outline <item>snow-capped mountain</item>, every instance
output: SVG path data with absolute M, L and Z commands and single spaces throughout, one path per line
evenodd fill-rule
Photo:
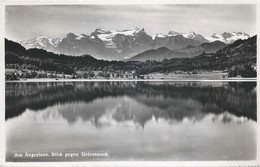
M 137 27 L 127 30 L 113 30 L 109 31 L 99 28 L 89 35 L 81 34 L 77 34 L 69 33 L 62 41 L 57 47 L 58 52 L 66 54 L 79 55 L 86 54 L 90 54 L 97 58 L 111 60 L 117 60 L 124 59 L 144 51 L 151 48 L 152 38 L 146 34 L 143 28 L 135 28 Z
M 57 52 L 64 54 L 73 55 L 77 55 L 77 56 L 85 54 L 89 54 L 94 55 L 97 57 L 98 57 L 100 53 L 98 52 L 102 52 L 104 48 L 104 44 L 100 41 L 99 40 L 91 39 L 89 35 L 81 34 L 68 33 L 65 38 L 62 39 L 62 40 L 56 48 Z
M 186 38 L 189 39 L 193 39 L 199 41 L 203 43 L 210 42 L 219 41 L 223 42 L 227 44 L 230 44 L 237 40 L 242 39 L 242 40 L 247 39 L 250 37 L 248 34 L 241 32 L 235 32 L 229 33 L 225 32 L 221 34 L 216 34 L 215 32 L 212 36 L 208 37 L 205 37 L 200 34 L 198 34 L 192 31 L 189 33 L 181 33 L 174 31 L 169 31 L 168 34 L 164 34 L 158 33 L 152 36 L 153 39 L 158 38 L 165 38 L 174 36 L 181 35 Z
M 142 31 L 144 32 L 144 30 L 143 28 L 139 28 L 135 27 L 128 30 L 112 30 L 110 31 L 104 30 L 100 28 L 97 29 L 89 36 L 93 39 L 99 39 L 104 42 L 107 48 L 117 48 L 115 38 L 118 34 L 126 36 L 131 37 L 135 37 L 138 33 Z
M 161 33 L 156 33 L 156 34 L 152 36 L 152 38 L 153 40 L 157 38 L 165 38 L 171 36 L 166 34 L 167 35 L 165 35 Z M 174 34 L 173 36 L 175 36 Z M 177 35 L 177 34 L 176 33 L 176 35 Z
M 249 38 L 250 36 L 248 34 L 241 32 L 233 32 L 231 33 L 225 32 L 221 34 L 214 33 L 211 37 L 207 37 L 206 39 L 211 42 L 215 41 L 219 41 L 223 42 L 227 44 L 230 44 L 236 41 L 237 40 L 241 39 L 244 40 Z
M 204 38 L 201 34 L 198 34 L 192 31 L 189 33 L 181 33 L 174 31 L 169 31 L 168 34 L 163 34 L 159 33 L 152 36 L 154 38 L 152 39 L 158 38 L 162 38 L 173 37 L 178 35 L 182 35 L 184 38 L 191 39 L 198 41 L 202 43 L 210 42 L 208 40 Z
M 39 36 L 33 39 L 21 41 L 20 44 L 26 48 L 26 49 L 33 48 L 38 48 L 47 50 L 51 51 L 55 51 L 55 48 L 60 44 L 61 40 L 62 39 L 56 38 L 51 38 L 44 36 Z

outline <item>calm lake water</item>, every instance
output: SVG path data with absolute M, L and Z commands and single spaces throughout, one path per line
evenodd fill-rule
M 6 83 L 6 137 L 7 161 L 40 161 L 103 160 L 220 160 L 251 160 L 256 158 L 257 135 L 256 89 L 256 82 L 134 82 L 112 82 L 57 82 L 17 83 Z M 109 152 L 109 157 L 97 157 L 93 158 L 79 157 L 75 158 L 53 157 L 48 159 L 40 158 L 14 157 L 15 153 L 61 152 L 65 153 L 88 152 Z

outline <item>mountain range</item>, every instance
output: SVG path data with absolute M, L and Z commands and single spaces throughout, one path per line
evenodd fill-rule
M 214 33 L 211 37 L 205 37 L 202 35 L 194 32 L 186 33 L 181 33 L 173 31 L 169 31 L 168 34 L 156 34 L 152 36 L 148 35 L 143 28 L 136 27 L 126 30 L 104 30 L 100 28 L 97 29 L 89 35 L 69 33 L 63 39 L 55 38 L 49 38 L 45 36 L 39 36 L 34 39 L 21 41 L 20 44 L 26 48 L 37 48 L 42 49 L 56 53 L 79 56 L 85 54 L 89 54 L 98 59 L 113 60 L 119 60 L 130 59 L 137 55 L 149 50 L 155 50 L 164 47 L 178 53 L 176 54 L 171 54 L 170 58 L 177 57 L 190 57 L 198 55 L 197 53 L 209 52 L 211 50 L 209 49 L 204 50 L 204 45 L 210 45 L 207 43 L 211 43 L 211 47 L 221 49 L 220 45 L 225 48 L 226 44 L 230 44 L 236 40 L 249 38 L 248 34 L 240 32 L 226 33 L 218 34 Z M 197 49 L 196 54 L 193 52 Z
M 236 41 L 237 40 L 241 39 L 242 40 L 248 39 L 250 36 L 248 34 L 241 32 L 234 32 L 230 33 L 224 32 L 225 33 L 219 34 L 214 33 L 211 37 L 207 37 L 207 40 L 210 42 L 216 41 L 220 41 L 226 43 L 226 44 L 230 44 Z
M 34 39 L 22 41 L 21 40 L 20 44 L 28 49 L 31 48 L 37 48 L 46 50 L 51 51 L 55 51 L 58 45 L 60 44 L 61 40 L 62 39 L 56 38 L 49 38 L 45 36 L 39 35 L 41 36 L 39 36 Z

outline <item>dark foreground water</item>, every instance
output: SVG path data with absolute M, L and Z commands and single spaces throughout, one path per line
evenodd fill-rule
M 256 82 L 233 82 L 229 83 L 223 82 L 57 82 L 43 83 L 6 83 L 6 137 L 7 161 L 58 161 L 87 160 L 251 160 L 256 158 L 257 133 L 256 128 Z M 82 152 L 99 153 L 109 154 L 107 156 L 82 156 Z M 30 157 L 27 153 L 40 153 L 38 152 L 50 155 L 46 157 Z

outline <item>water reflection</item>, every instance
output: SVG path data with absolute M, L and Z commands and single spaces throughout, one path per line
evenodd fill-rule
M 6 83 L 6 106 L 7 148 L 8 152 L 19 151 L 84 151 L 88 150 L 95 151 L 111 151 L 111 160 L 242 160 L 255 159 L 256 152 L 256 82 L 233 82 L 229 83 L 221 82 L 103 82 L 59 82 L 43 83 Z
M 214 113 L 218 114 L 226 111 L 237 116 L 243 116 L 256 121 L 256 99 L 255 82 L 240 82 L 220 83 L 222 86 L 214 85 L 210 83 L 190 82 L 165 82 L 160 84 L 157 82 L 95 82 L 68 83 L 6 83 L 6 119 L 14 117 L 23 113 L 26 109 L 30 109 L 36 111 L 60 104 L 64 105 L 73 103 L 77 107 L 79 102 L 90 103 L 96 100 L 107 98 L 101 104 L 93 107 L 88 106 L 87 111 L 83 108 L 78 109 L 77 113 L 70 112 L 72 109 L 68 107 L 64 107 L 64 112 L 71 116 L 64 116 L 70 122 L 74 122 L 78 116 L 88 121 L 90 117 L 94 117 L 96 121 L 105 113 L 105 109 L 111 104 L 111 97 L 116 98 L 127 97 L 137 102 L 149 107 L 149 112 L 145 113 L 138 105 L 131 101 L 125 100 L 116 110 L 113 116 L 116 121 L 130 120 L 134 120 L 143 124 L 153 116 L 156 118 L 161 118 L 180 121 L 187 117 L 192 117 L 196 115 L 196 121 L 206 113 Z

